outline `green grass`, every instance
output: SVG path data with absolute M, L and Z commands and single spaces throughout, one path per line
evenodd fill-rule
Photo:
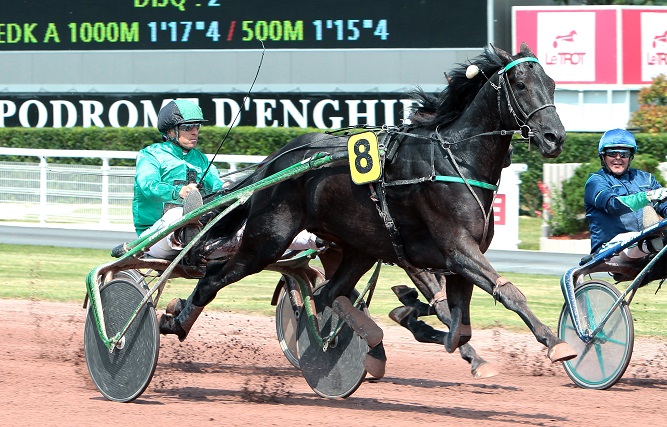
M 82 303 L 85 295 L 85 279 L 88 273 L 99 264 L 111 261 L 109 251 L 69 248 L 0 244 L 0 298 L 11 299 L 39 299 Z M 273 316 L 275 308 L 269 303 L 279 276 L 273 272 L 263 272 L 247 278 L 222 290 L 207 309 L 259 314 Z M 502 273 L 522 290 L 528 299 L 529 305 L 535 314 L 548 326 L 555 330 L 563 302 L 558 276 L 554 276 Z M 654 295 L 657 285 L 656 281 L 638 292 L 631 305 L 637 335 L 667 337 L 667 332 L 663 326 L 667 310 L 667 290 Z M 518 316 L 499 304 L 495 304 L 493 298 L 476 287 L 471 304 L 471 315 L 474 328 L 488 328 L 498 326 L 517 331 L 528 332 L 527 328 Z M 384 265 L 382 269 L 378 285 L 370 305 L 371 313 L 376 320 L 383 323 L 391 323 L 386 314 L 399 304 L 390 288 L 397 284 L 412 284 L 400 268 Z M 197 282 L 193 280 L 176 279 L 168 281 L 158 307 L 161 308 L 174 297 L 187 297 Z M 367 276 L 357 287 L 361 291 L 367 280 Z
M 528 250 L 539 250 L 540 240 L 542 229 L 542 218 L 524 216 L 520 216 L 519 221 L 519 240 L 521 241 L 518 246 L 519 249 Z

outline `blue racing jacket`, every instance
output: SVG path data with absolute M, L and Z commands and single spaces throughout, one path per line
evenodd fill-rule
M 602 169 L 590 175 L 585 185 L 584 201 L 591 234 L 591 253 L 597 252 L 602 245 L 621 233 L 639 231 L 643 228 L 642 208 L 650 204 L 644 192 L 662 187 L 653 175 L 642 170 L 630 169 L 619 178 Z M 656 207 L 656 211 L 664 218 L 667 213 L 667 202 L 663 202 Z

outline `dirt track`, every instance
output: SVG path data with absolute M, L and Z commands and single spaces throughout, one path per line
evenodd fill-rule
M 501 367 L 501 375 L 485 380 L 473 380 L 466 363 L 455 354 L 450 355 L 438 346 L 418 343 L 404 330 L 396 326 L 383 326 L 388 360 L 386 376 L 380 381 L 365 381 L 349 399 L 329 400 L 318 397 L 283 356 L 276 339 L 274 319 L 219 312 L 205 312 L 183 344 L 173 337 L 163 337 L 155 376 L 145 393 L 133 403 L 122 404 L 106 401 L 90 380 L 83 354 L 83 335 L 85 312 L 79 305 L 30 301 L 0 300 L 0 425 L 18 426 L 129 425 L 209 425 L 260 426 L 355 425 L 388 427 L 434 423 L 453 426 L 522 425 L 554 426 L 665 425 L 664 403 L 667 399 L 667 341 L 637 340 L 632 361 L 623 379 L 609 391 L 584 390 L 573 385 L 560 365 L 551 365 L 545 357 L 546 351 L 530 335 L 510 333 L 504 330 L 475 331 L 472 342 L 481 354 Z

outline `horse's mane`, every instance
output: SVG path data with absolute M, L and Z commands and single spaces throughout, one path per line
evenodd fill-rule
M 467 63 L 460 63 L 449 72 L 445 74 L 449 85 L 437 96 L 425 93 L 420 87 L 408 93 L 408 96 L 422 105 L 413 108 L 413 111 L 409 117 L 413 125 L 420 127 L 433 128 L 451 123 L 459 117 L 472 102 L 476 95 L 489 78 L 502 67 L 510 62 L 499 56 L 493 48 L 487 46 L 482 54 Z M 476 64 L 481 71 L 472 79 L 466 78 L 466 69 L 471 64 Z M 520 53 L 517 57 L 526 56 Z

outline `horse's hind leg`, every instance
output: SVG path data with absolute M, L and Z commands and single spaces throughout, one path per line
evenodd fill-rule
M 437 316 L 446 326 L 450 327 L 451 319 L 448 304 L 444 301 L 435 307 L 418 300 L 419 293 L 413 288 L 399 285 L 392 288 L 403 305 L 394 309 L 390 314 L 390 318 L 410 330 L 416 340 L 420 342 L 444 345 L 447 335 L 446 333 L 435 329 L 417 318 L 425 316 L 436 314 L 436 309 L 441 312 Z M 459 347 L 460 356 L 471 365 L 471 373 L 477 378 L 487 378 L 498 374 L 497 369 L 491 364 L 478 355 L 472 346 L 467 343 Z M 412 281 L 419 287 L 424 288 L 427 295 L 435 295 L 445 287 L 445 277 L 419 271 L 407 272 Z
M 168 313 L 160 317 L 160 332 L 164 334 L 175 334 L 183 341 L 205 306 L 214 299 L 218 291 L 226 286 L 252 274 L 258 273 L 281 257 L 300 228 L 300 217 L 285 202 L 262 214 L 253 216 L 246 225 L 241 244 L 236 254 L 227 261 L 209 263 L 205 277 L 199 280 L 193 292 L 184 304 L 181 304 L 181 311 L 175 316 Z M 280 234 L 275 231 L 269 224 L 280 224 Z
M 472 295 L 473 288 L 473 284 L 468 282 L 459 275 L 453 275 L 448 277 L 447 282 L 447 303 L 451 317 L 450 332 L 448 340 L 445 344 L 447 351 L 452 352 L 457 348 L 465 344 L 470 340 L 472 333 L 469 306 Z M 444 313 L 445 309 L 440 309 L 437 314 Z M 440 305 L 443 303 L 439 302 L 436 304 Z
M 446 335 L 445 342 L 445 348 L 450 353 L 460 346 L 468 342 L 471 336 L 471 331 L 469 313 L 469 303 L 472 293 L 472 285 L 468 284 L 457 275 L 452 275 L 446 281 L 444 275 L 437 276 L 427 272 L 415 269 L 406 269 L 407 274 L 425 297 L 429 300 L 434 312 L 442 322 L 448 326 L 450 330 Z M 394 315 L 400 317 L 400 313 L 395 311 Z M 425 313 L 430 315 L 432 312 Z
M 333 306 L 337 298 L 342 296 L 347 298 L 351 296 L 354 288 L 363 275 L 372 267 L 377 260 L 349 250 L 344 250 L 340 264 L 322 290 L 322 298 L 318 304 L 318 313 L 320 309 L 320 305 Z M 369 317 L 361 319 L 350 311 L 349 303 L 341 305 L 342 300 L 338 300 L 333 311 L 339 311 L 343 319 L 347 319 L 349 325 L 360 336 L 365 337 L 364 331 L 370 331 L 379 330 L 379 333 L 365 339 L 370 348 L 365 357 L 364 366 L 367 372 L 376 379 L 383 378 L 385 371 L 386 357 L 382 341 L 382 332 L 378 325 Z M 379 337 L 379 342 L 375 339 Z

